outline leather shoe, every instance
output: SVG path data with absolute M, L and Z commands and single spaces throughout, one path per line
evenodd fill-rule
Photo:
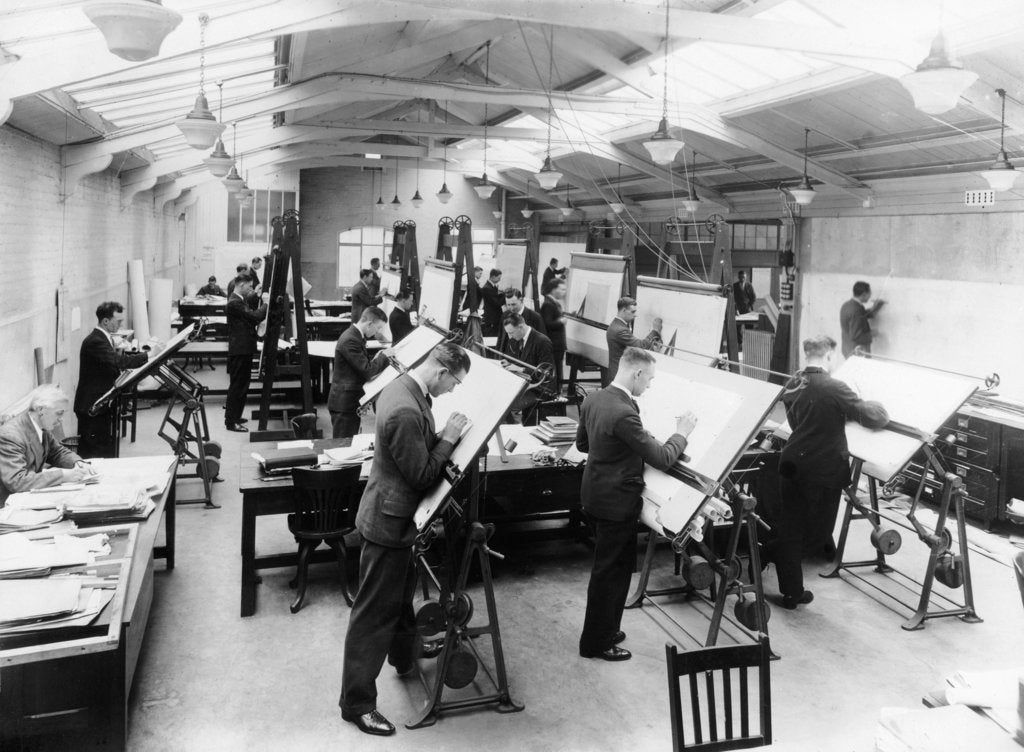
M 632 656 L 631 652 L 625 649 L 613 646 L 605 650 L 594 653 L 587 653 L 580 651 L 581 656 L 587 658 L 600 658 L 606 661 L 622 661 L 629 660 Z
M 802 604 L 808 604 L 813 601 L 814 596 L 812 592 L 808 590 L 804 590 L 800 596 L 794 596 L 784 595 L 782 601 L 782 606 L 787 609 L 792 610 L 796 609 L 797 605 Z
M 622 643 L 626 639 L 626 635 L 624 631 L 620 630 L 613 635 L 611 642 L 613 646 Z
M 242 424 L 249 422 L 248 419 L 243 418 L 239 418 L 237 422 L 237 423 Z
M 226 424 L 226 430 L 234 432 L 248 432 L 248 429 L 240 423 L 236 423 L 234 424 Z
M 444 647 L 444 640 L 435 640 L 433 641 L 424 642 L 422 646 L 420 657 L 426 659 L 432 659 L 437 657 L 442 651 Z
M 354 724 L 362 732 L 373 735 L 386 736 L 394 734 L 396 729 L 394 725 L 375 709 L 367 713 L 356 716 L 348 716 L 342 714 L 343 719 Z

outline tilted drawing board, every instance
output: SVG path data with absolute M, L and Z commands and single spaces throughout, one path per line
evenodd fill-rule
M 423 268 L 420 299 L 418 312 L 420 320 L 432 320 L 437 326 L 446 329 L 451 327 L 456 283 L 455 264 L 428 258 Z
M 503 368 L 496 359 L 488 359 L 467 350 L 472 363 L 465 379 L 450 393 L 434 398 L 432 410 L 436 428 L 440 433 L 452 412 L 459 412 L 469 417 L 470 425 L 455 448 L 449 461 L 463 473 L 475 462 L 503 417 L 528 383 L 524 378 Z M 423 497 L 415 516 L 416 527 L 422 531 L 442 508 L 453 487 L 452 482 L 443 474 L 439 482 Z
M 144 364 L 134 369 L 122 372 L 116 380 L 114 386 L 91 406 L 90 411 L 94 410 L 98 411 L 111 401 L 115 395 L 137 383 L 146 376 L 154 374 L 159 365 L 165 362 L 187 344 L 192 337 L 195 330 L 195 324 L 193 323 L 184 328 L 169 340 L 161 351 L 152 357 Z
M 566 299 L 563 307 L 566 312 L 578 318 L 597 324 L 607 324 L 617 314 L 617 301 L 623 294 L 626 285 L 627 259 L 623 256 L 581 253 L 572 253 L 568 274 Z
M 592 362 L 604 368 L 608 367 L 607 326 L 590 323 L 569 315 L 565 315 L 564 320 L 567 348 L 568 352 L 585 357 Z
M 707 366 L 716 360 L 721 348 L 722 338 L 727 312 L 727 300 L 721 286 L 698 283 L 690 283 L 642 276 L 637 278 L 637 316 L 634 322 L 634 331 L 642 337 L 652 330 L 655 317 L 662 319 L 662 339 L 665 346 L 664 352 L 677 358 Z
M 649 432 L 663 443 L 675 431 L 676 417 L 688 410 L 697 415 L 697 423 L 687 442 L 686 459 L 676 463 L 683 476 L 694 474 L 700 476 L 698 483 L 680 481 L 678 472 L 667 474 L 651 467 L 645 469 L 644 509 L 640 518 L 658 533 L 680 533 L 715 486 L 723 481 L 754 438 L 781 393 L 781 386 L 660 354 L 652 353 L 657 363 L 656 375 L 645 393 L 637 398 L 642 422 Z
M 401 286 L 401 273 L 383 270 L 379 273 L 380 279 L 379 295 L 394 298 L 400 290 Z
M 510 287 L 518 289 L 522 288 L 527 258 L 527 247 L 525 243 L 503 242 L 496 246 L 494 258 L 494 268 L 502 270 L 501 285 L 502 290 Z
M 411 369 L 421 362 L 437 344 L 441 343 L 445 339 L 441 333 L 427 326 L 417 326 L 397 345 L 393 348 L 391 360 L 401 365 L 404 370 Z M 385 369 L 372 379 L 364 384 L 364 394 L 359 404 L 365 404 L 376 397 L 387 385 L 399 377 L 403 373 L 392 362 Z
M 926 434 L 934 433 L 973 393 L 981 382 L 977 379 L 933 370 L 926 367 L 852 355 L 832 375 L 848 384 L 862 399 L 880 402 L 889 414 L 890 420 Z M 872 430 L 854 422 L 846 422 L 846 434 L 849 451 L 852 456 L 863 460 L 863 473 L 884 483 L 889 482 L 924 444 L 924 440 L 891 430 Z M 792 429 L 786 421 L 775 433 L 787 439 Z

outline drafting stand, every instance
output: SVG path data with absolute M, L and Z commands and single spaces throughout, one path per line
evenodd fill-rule
M 573 392 L 579 371 L 589 362 L 605 370 L 608 365 L 608 357 L 606 333 L 608 324 L 617 314 L 617 299 L 629 292 L 629 258 L 603 254 L 571 253 L 566 298 L 564 303 L 567 350 L 567 363 L 570 369 L 568 382 L 569 394 Z
M 411 729 L 432 725 L 440 712 L 492 705 L 499 713 L 521 712 L 524 706 L 511 699 L 488 556 L 502 557 L 486 545 L 494 530 L 493 524 L 481 524 L 479 516 L 481 476 L 479 459 L 500 421 L 527 384 L 523 378 L 505 370 L 495 362 L 470 352 L 472 366 L 462 385 L 453 393 L 435 398 L 433 409 L 436 427 L 443 427 L 452 411 L 464 412 L 472 422 L 456 447 L 441 480 L 423 499 L 414 518 L 419 532 L 415 559 L 421 582 L 423 601 L 415 613 L 420 634 L 426 638 L 444 632 L 444 647 L 437 661 L 437 673 L 429 679 L 421 672 L 420 677 L 428 696 L 422 709 L 406 726 Z M 469 573 L 475 561 L 479 567 L 486 608 L 486 623 L 472 623 L 475 611 L 469 587 Z M 425 556 L 440 527 L 444 529 L 444 564 L 435 570 Z M 494 672 L 489 669 L 476 640 L 489 635 Z M 457 486 L 467 488 L 465 508 L 459 506 L 451 497 Z M 487 680 L 484 688 L 475 680 L 481 667 Z M 457 693 L 452 699 L 444 699 L 445 686 Z
M 844 572 L 913 611 L 913 615 L 901 625 L 904 630 L 922 629 L 926 620 L 954 615 L 969 623 L 981 622 L 975 611 L 964 512 L 964 490 L 962 478 L 944 468 L 940 455 L 932 449 L 936 431 L 947 417 L 958 409 L 975 391 L 979 379 L 874 356 L 860 357 L 859 351 L 832 374 L 852 387 L 862 398 L 878 401 L 888 410 L 892 422 L 882 431 L 870 431 L 855 423 L 848 423 L 846 431 L 852 462 L 852 481 L 843 493 L 847 502 L 833 565 L 819 576 L 838 577 Z M 891 482 L 917 452 L 925 454 L 925 469 L 906 518 L 879 510 L 878 488 Z M 915 580 L 887 563 L 886 556 L 897 553 L 903 542 L 897 529 L 882 525 L 882 519 L 913 532 L 930 551 L 923 581 Z M 844 560 L 851 521 L 867 519 L 872 528 L 870 539 L 877 552 L 874 558 L 855 561 Z M 942 486 L 935 526 L 930 530 L 915 517 L 929 467 Z M 913 584 L 921 588 L 916 607 L 853 571 L 872 566 L 875 572 L 913 593 Z M 948 596 L 933 590 L 936 579 L 952 591 L 962 586 L 965 600 L 961 605 Z M 954 553 L 952 535 L 946 525 L 952 505 L 958 540 L 958 553 Z M 857 493 L 861 476 L 867 479 L 869 503 L 865 504 Z M 933 597 L 942 607 L 930 610 Z
M 197 478 L 203 481 L 204 496 L 196 499 L 178 499 L 176 504 L 204 503 L 207 508 L 219 508 L 212 500 L 212 481 L 219 474 L 221 446 L 218 442 L 210 440 L 203 397 L 206 388 L 170 357 L 201 334 L 202 326 L 197 327 L 194 323 L 189 325 L 171 339 L 162 350 L 145 364 L 122 374 L 111 389 L 96 401 L 90 409 L 90 414 L 98 413 L 115 400 L 121 392 L 134 386 L 144 377 L 152 376 L 172 393 L 157 435 L 170 445 L 180 465 L 195 465 L 195 475 L 177 475 L 179 479 Z
M 716 645 L 725 618 L 756 640 L 756 632 L 766 633 L 770 610 L 764 600 L 757 543 L 757 524 L 763 524 L 754 512 L 756 500 L 740 491 L 729 476 L 782 392 L 777 385 L 654 353 L 659 370 L 648 391 L 638 399 L 644 427 L 662 442 L 674 432 L 675 417 L 688 409 L 697 415 L 697 424 L 688 441 L 686 453 L 667 474 L 648 466 L 645 470 L 641 521 L 651 529 L 636 589 L 627 601 L 627 608 L 651 603 L 682 630 L 687 631 L 652 599 L 656 596 L 684 593 L 711 607 L 708 632 L 703 639 L 695 638 L 702 646 Z M 648 588 L 658 538 L 668 538 L 677 557 L 676 575 L 681 562 L 683 585 L 653 590 Z M 724 553 L 717 553 L 703 541 L 712 523 L 729 523 L 728 538 Z M 747 580 L 737 548 L 744 534 L 750 555 Z M 736 596 L 735 621 L 724 614 L 728 596 Z
M 393 241 L 389 261 L 392 266 L 400 271 L 401 277 L 401 287 L 413 290 L 415 303 L 418 304 L 420 288 L 418 250 L 416 238 L 416 223 L 412 220 L 399 220 L 393 223 Z M 389 290 L 392 296 L 396 295 L 398 290 Z

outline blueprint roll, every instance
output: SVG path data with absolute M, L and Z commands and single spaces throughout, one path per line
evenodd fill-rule
M 146 290 L 143 264 L 142 260 L 130 260 L 128 264 L 129 289 L 132 319 L 132 326 L 136 338 L 142 343 L 148 342 L 151 337 L 146 302 Z
M 149 303 L 149 325 L 151 336 L 163 342 L 169 341 L 171 334 L 172 295 L 173 283 L 171 279 L 151 279 Z

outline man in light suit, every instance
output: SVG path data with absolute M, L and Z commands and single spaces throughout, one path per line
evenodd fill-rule
M 363 538 L 358 591 L 352 608 L 346 634 L 340 706 L 342 718 L 370 735 L 391 735 L 396 729 L 377 709 L 376 679 L 386 659 L 403 676 L 412 672 L 419 646 L 412 603 L 416 580 L 412 547 L 418 530 L 413 519 L 423 494 L 437 482 L 468 420 L 463 414 L 453 413 L 438 436 L 435 429 L 430 400 L 454 389 L 466 376 L 470 367 L 469 355 L 454 343 L 443 343 L 435 347 L 424 362 L 386 387 L 378 398 L 372 469 L 360 503 L 355 523 Z
M 0 427 L 0 507 L 4 506 L 9 494 L 52 486 L 67 482 L 79 482 L 94 474 L 92 468 L 77 454 L 64 447 L 53 437 L 52 432 L 59 424 L 68 406 L 68 398 L 60 389 L 52 385 L 42 385 L 31 392 L 28 410 Z
M 582 657 L 619 661 L 631 659 L 631 652 L 617 646 L 626 638 L 621 629 L 621 619 L 636 558 L 636 525 L 642 506 L 644 463 L 665 471 L 682 455 L 697 419 L 689 410 L 676 418 L 676 431 L 663 444 L 644 429 L 634 398 L 642 394 L 655 376 L 656 363 L 652 355 L 639 348 L 627 347 L 623 353 L 615 379 L 609 386 L 588 395 L 582 404 L 576 446 L 588 455 L 581 486 L 582 506 L 595 532 L 594 559 L 588 590 L 585 620 L 579 643 L 579 652 Z
M 617 315 L 610 323 L 606 332 L 606 338 L 609 362 L 604 381 L 605 386 L 611 383 L 615 378 L 623 351 L 628 347 L 635 347 L 649 350 L 658 349 L 661 344 L 661 334 L 662 322 L 660 318 L 655 318 L 653 322 L 653 330 L 643 339 L 635 336 L 632 330 L 632 324 L 637 314 L 637 303 L 632 297 L 621 297 L 617 303 Z
M 78 448 L 81 458 L 116 457 L 117 410 L 114 405 L 109 405 L 95 416 L 89 415 L 89 410 L 96 401 L 110 390 L 123 370 L 137 368 L 148 362 L 148 353 L 128 353 L 119 348 L 112 337 L 122 328 L 124 307 L 116 301 L 106 301 L 96 308 L 97 325 L 82 341 L 80 352 L 80 374 L 75 396 L 74 409 L 78 422 L 79 443 Z
M 336 345 L 333 365 L 332 380 L 327 403 L 331 418 L 333 438 L 349 438 L 358 433 L 360 425 L 358 410 L 365 382 L 373 378 L 388 366 L 387 353 L 382 350 L 371 360 L 365 342 L 371 338 L 379 338 L 387 329 L 386 316 L 380 308 L 375 306 L 365 309 L 359 322 L 346 329 L 339 338 Z

